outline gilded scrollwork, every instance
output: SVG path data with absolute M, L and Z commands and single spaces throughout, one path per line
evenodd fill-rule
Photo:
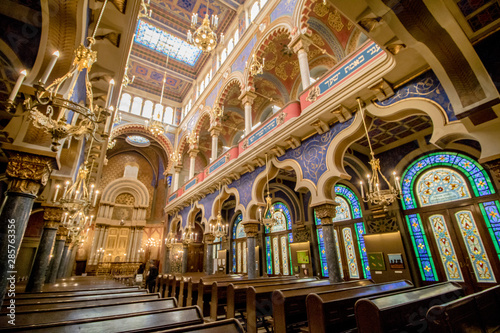
M 6 174 L 11 180 L 9 187 L 9 191 L 35 195 L 37 194 L 41 186 L 45 186 L 53 168 L 54 159 L 47 157 L 35 155 L 15 153 L 10 156 L 7 167 Z
M 47 222 L 56 221 L 57 221 L 58 224 L 62 219 L 63 211 L 61 208 L 55 207 L 45 207 L 44 209 L 44 213 L 43 218 L 46 222 L 47 225 Z
M 313 102 L 315 102 L 316 101 L 320 94 L 320 90 L 318 86 L 313 86 L 310 90 L 308 96 L 306 97 L 306 101 Z
M 332 220 L 336 215 L 336 205 L 332 204 L 325 204 L 318 206 L 314 207 L 315 212 L 317 217 L 321 220 L 321 224 L 324 225 L 331 225 L 333 224 Z

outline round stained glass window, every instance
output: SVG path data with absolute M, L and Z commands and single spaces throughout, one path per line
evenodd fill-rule
M 146 147 L 150 145 L 150 141 L 146 138 L 142 136 L 137 135 L 133 135 L 131 136 L 127 136 L 126 141 L 128 143 L 131 145 L 139 147 Z

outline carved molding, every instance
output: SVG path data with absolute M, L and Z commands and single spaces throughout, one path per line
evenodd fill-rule
M 215 236 L 209 233 L 205 233 L 207 234 L 204 234 L 204 242 L 207 244 L 213 244 L 214 240 L 215 240 Z
M 258 234 L 259 228 L 260 223 L 257 221 L 245 221 L 247 222 L 242 222 L 244 227 L 244 231 L 245 231 L 247 237 L 254 237 Z
M 64 211 L 60 208 L 56 207 L 45 207 L 44 209 L 44 213 L 43 218 L 46 222 L 55 221 L 58 223 L 62 220 L 63 212 Z
M 53 169 L 54 159 L 52 158 L 37 155 L 14 153 L 10 155 L 7 167 L 6 174 L 11 180 L 9 186 L 9 191 L 33 195 L 37 195 L 38 192 L 41 186 L 45 186 Z
M 315 213 L 316 211 L 316 215 L 321 221 L 322 226 L 326 225 L 331 225 L 333 224 L 332 220 L 336 215 L 336 205 L 332 204 L 325 204 L 318 206 L 314 207 Z

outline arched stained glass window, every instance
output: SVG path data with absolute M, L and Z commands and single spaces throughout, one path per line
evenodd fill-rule
M 422 174 L 417 181 L 415 190 L 419 203 L 422 207 L 458 200 L 470 198 L 471 196 L 464 178 L 457 172 L 449 168 L 436 168 L 427 171 Z
M 266 233 L 270 233 L 288 230 L 292 230 L 292 221 L 290 212 L 288 208 L 284 203 L 280 202 L 276 202 L 271 205 L 274 209 L 274 217 L 277 219 L 278 223 L 270 228 L 266 227 L 265 230 Z M 265 218 L 270 218 L 271 216 L 270 212 L 268 212 Z
M 142 116 L 147 118 L 151 118 L 153 111 L 153 102 L 149 100 L 146 100 L 144 103 L 143 109 L 142 112 Z
M 129 112 L 130 107 L 131 103 L 131 95 L 127 93 L 123 93 L 120 101 L 119 110 L 122 111 Z
M 344 244 L 347 258 L 348 264 L 349 273 L 350 277 L 356 279 L 360 277 L 359 274 L 357 262 L 356 258 L 356 254 L 354 248 L 352 233 L 350 228 L 343 228 L 342 231 L 343 236 L 344 240 Z
M 242 221 L 242 215 L 240 212 L 236 217 L 233 224 L 232 235 L 232 246 L 233 250 L 232 255 L 232 272 L 246 272 L 246 241 L 235 241 L 246 237 L 246 235 Z
M 132 114 L 140 115 L 141 113 L 142 105 L 143 101 L 142 98 L 138 97 L 134 97 L 132 106 L 131 111 Z

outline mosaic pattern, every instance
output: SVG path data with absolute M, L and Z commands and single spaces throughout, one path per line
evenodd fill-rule
M 500 203 L 497 201 L 491 201 L 489 202 L 480 203 L 479 205 L 485 221 L 496 251 L 498 257 L 500 258 Z
M 438 281 L 434 264 L 433 260 L 422 223 L 421 219 L 418 213 L 405 216 L 410 234 L 411 239 L 412 243 L 419 267 L 420 273 L 423 281 Z
M 298 148 L 287 150 L 285 154 L 279 157 L 278 160 L 282 162 L 289 159 L 296 161 L 300 166 L 303 173 L 303 178 L 310 180 L 315 184 L 317 184 L 319 178 L 327 171 L 326 160 L 326 154 L 332 140 L 343 130 L 351 125 L 355 117 L 352 117 L 351 119 L 343 123 L 335 123 L 328 132 L 321 134 L 317 134 L 306 140 Z
M 429 221 L 434 235 L 435 241 L 440 253 L 442 262 L 448 281 L 464 282 L 462 274 L 453 244 L 450 238 L 448 229 L 443 216 L 438 214 L 429 217 Z
M 290 275 L 288 263 L 288 251 L 287 236 L 281 236 L 281 250 L 282 254 L 283 270 L 283 275 Z
M 446 166 L 456 168 L 467 176 L 475 196 L 482 196 L 495 193 L 490 179 L 485 170 L 476 162 L 470 158 L 464 155 L 456 153 L 448 152 L 440 153 L 432 153 L 422 157 L 412 163 L 403 175 L 401 183 L 402 193 L 402 205 L 405 210 L 417 207 L 413 190 L 418 175 L 429 168 L 441 166 Z
M 267 274 L 272 274 L 272 260 L 271 247 L 271 243 L 270 236 L 266 236 L 266 256 L 267 270 Z
M 355 279 L 359 279 L 359 273 L 356 259 L 356 255 L 354 249 L 351 229 L 348 227 L 342 229 L 343 236 L 344 240 L 344 244 L 346 252 L 346 258 L 348 263 L 349 271 L 350 278 Z
M 425 98 L 433 101 L 442 107 L 448 117 L 448 121 L 453 121 L 457 120 L 451 103 L 446 93 L 437 77 L 432 71 L 429 71 L 404 85 L 397 90 L 393 96 L 381 102 L 376 102 L 375 105 L 386 107 L 395 104 L 400 101 L 412 98 Z
M 195 66 L 202 52 L 194 46 L 178 38 L 171 35 L 160 29 L 141 20 L 140 20 L 138 24 L 134 41 L 153 50 L 160 52 L 190 66 Z
M 326 253 L 323 236 L 323 230 L 320 228 L 316 230 L 317 232 L 318 243 L 319 247 L 319 251 L 321 267 L 322 276 L 324 277 L 328 277 L 329 276 L 328 271 L 328 267 L 326 257 Z
M 274 270 L 274 274 L 280 274 L 280 257 L 279 248 L 278 237 L 273 237 L 272 243 L 273 247 L 273 254 Z
M 355 223 L 355 228 L 357 236 L 358 248 L 360 255 L 361 260 L 364 274 L 364 277 L 367 279 L 371 278 L 371 274 L 369 266 L 364 237 L 363 235 L 366 234 L 366 233 L 363 221 L 358 223 Z
M 463 177 L 459 173 L 447 168 L 440 168 L 436 169 L 432 169 L 422 174 L 416 184 L 416 190 L 419 203 L 421 207 L 459 200 L 469 198 L 471 197 L 465 181 Z
M 239 222 L 243 221 L 242 220 L 242 215 L 240 212 L 236 218 L 233 225 L 233 232 L 232 236 L 233 240 L 235 239 L 247 237 L 244 231 L 243 224 Z
M 278 223 L 270 228 L 266 227 L 265 230 L 266 234 L 276 232 L 288 230 L 292 230 L 292 221 L 290 212 L 287 206 L 282 202 L 275 202 L 272 206 L 274 209 L 274 217 L 277 219 Z M 270 218 L 271 216 L 269 211 L 265 218 Z
M 469 255 L 470 260 L 472 264 L 477 281 L 480 282 L 494 283 L 496 280 L 493 274 L 492 268 L 486 252 L 474 218 L 471 212 L 467 210 L 456 212 L 455 215 L 456 219 Z
M 234 240 L 232 243 L 232 254 L 233 258 L 232 263 L 232 270 L 235 274 L 237 272 L 236 267 L 237 269 L 236 258 L 236 243 Z

